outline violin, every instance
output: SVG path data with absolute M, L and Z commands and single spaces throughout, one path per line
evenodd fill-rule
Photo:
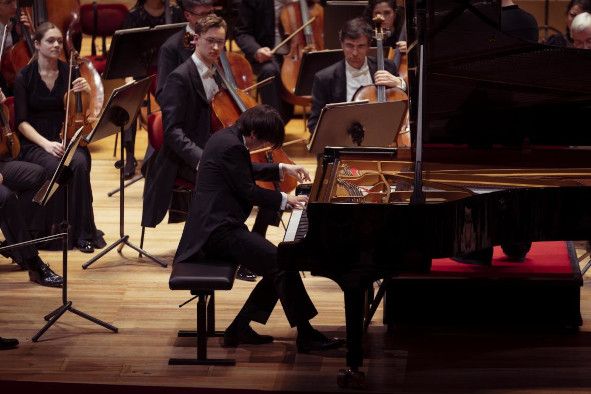
M 311 96 L 298 96 L 294 94 L 300 68 L 301 61 L 304 53 L 316 50 L 321 50 L 324 48 L 323 25 L 323 16 L 324 10 L 321 5 L 315 1 L 310 7 L 307 0 L 297 0 L 287 4 L 281 9 L 280 16 L 280 20 L 285 34 L 290 34 L 296 31 L 300 26 L 307 25 L 304 29 L 296 35 L 290 41 L 290 51 L 284 57 L 281 69 L 281 79 L 283 88 L 282 97 L 285 101 L 295 105 L 309 106 L 311 103 Z M 308 24 L 310 18 L 314 18 L 313 22 Z
M 223 70 L 224 63 L 229 67 L 225 51 L 220 54 L 220 60 L 222 67 L 216 64 L 215 67 L 226 89 L 220 89 L 213 98 L 211 103 L 212 123 L 212 130 L 216 131 L 222 128 L 228 127 L 234 124 L 238 119 L 240 115 L 248 109 L 257 105 L 256 100 L 243 90 L 236 87 L 236 83 L 229 81 L 227 77 L 233 74 Z M 254 163 L 280 163 L 293 164 L 285 152 L 280 148 L 273 150 L 251 154 L 251 161 Z M 279 182 L 269 182 L 257 181 L 256 183 L 261 187 L 273 190 L 279 190 L 287 193 L 295 189 L 297 185 L 297 180 L 290 176 L 285 176 L 283 181 Z
M 91 101 L 89 92 L 74 92 L 72 88 L 72 82 L 80 77 L 80 61 L 78 53 L 72 49 L 70 53 L 69 73 L 68 84 L 69 88 L 64 97 L 65 109 L 66 112 L 64 125 L 60 134 L 64 148 L 69 140 L 73 137 L 77 130 L 82 127 L 82 135 L 85 136 L 91 132 L 93 127 L 90 118 L 92 112 L 90 107 Z M 82 139 L 79 144 L 84 147 L 87 143 Z
M 16 76 L 21 69 L 29 63 L 35 51 L 29 28 L 19 20 L 23 12 L 18 1 L 17 2 L 17 8 L 13 23 L 17 24 L 20 28 L 22 39 L 15 43 L 9 48 L 5 52 L 1 58 L 1 62 L 0 71 L 6 82 L 9 87 L 13 87 Z M 3 36 L 6 37 L 6 31 Z
M 402 89 L 395 87 L 391 88 L 387 88 L 383 85 L 373 85 L 363 86 L 358 89 L 353 96 L 352 101 L 358 101 L 367 100 L 370 102 L 376 102 L 380 103 L 390 101 L 404 101 L 406 104 L 406 112 L 408 109 L 408 96 Z M 384 62 L 383 40 L 384 34 L 381 24 L 383 22 L 383 18 L 379 13 L 373 21 L 376 25 L 375 32 L 374 30 L 377 49 L 377 61 L 378 71 L 385 69 Z M 399 145 L 409 145 L 408 137 L 405 140 L 403 136 L 409 137 L 406 134 L 401 134 L 400 129 L 396 131 L 397 141 Z M 406 122 L 402 122 L 401 129 L 406 126 Z

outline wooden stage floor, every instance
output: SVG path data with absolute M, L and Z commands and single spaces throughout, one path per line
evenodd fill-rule
M 195 328 L 195 307 L 193 303 L 181 309 L 177 306 L 188 298 L 188 294 L 168 290 L 169 268 L 161 268 L 144 258 L 140 260 L 130 248 L 124 248 L 122 255 L 113 251 L 84 271 L 80 265 L 90 257 L 75 250 L 69 253 L 69 297 L 77 308 L 118 327 L 120 333 L 114 334 L 71 313 L 67 313 L 34 344 L 30 338 L 44 325 L 43 316 L 61 304 L 61 291 L 29 283 L 27 275 L 5 259 L 0 262 L 0 336 L 17 338 L 22 342 L 18 349 L 0 352 L 0 380 L 97 384 L 162 387 L 162 392 L 175 392 L 171 387 L 183 387 L 272 391 L 337 392 L 336 371 L 345 365 L 343 349 L 325 354 L 303 355 L 296 352 L 293 330 L 289 328 L 281 308 L 277 308 L 267 326 L 254 327 L 262 333 L 275 335 L 274 344 L 226 349 L 221 347 L 219 337 L 209 340 L 210 357 L 236 357 L 236 367 L 170 366 L 166 363 L 170 357 L 192 357 L 195 351 L 195 341 L 190 338 L 176 338 L 177 330 Z M 389 335 L 381 324 L 381 310 L 370 329 L 366 344 L 368 351 L 365 368 L 369 392 L 423 392 L 446 391 L 475 392 L 566 392 L 591 390 L 591 359 L 590 290 L 583 287 L 582 312 L 585 324 L 577 334 L 530 330 L 498 330 L 494 328 L 455 330 L 432 330 Z M 118 173 L 113 167 L 112 149 L 113 139 L 109 138 L 92 145 L 93 163 L 92 177 L 96 222 L 110 244 L 118 238 L 118 197 L 107 197 L 106 193 L 118 185 Z M 344 315 L 342 293 L 334 282 L 324 278 L 307 276 L 305 284 L 320 313 L 312 323 L 330 334 L 344 336 Z M 163 224 L 147 231 L 145 249 L 169 261 L 173 258 L 183 224 Z M 232 292 L 219 292 L 217 299 L 217 326 L 221 330 L 230 322 L 254 285 L 237 280 Z M 142 181 L 126 189 L 126 230 L 134 244 L 139 245 Z M 296 161 L 315 169 L 314 159 L 300 146 L 289 146 L 288 151 Z M 42 256 L 58 272 L 62 272 L 60 252 L 41 252 Z M 289 123 L 289 140 L 303 135 L 302 121 L 296 119 Z M 139 157 L 146 144 L 145 131 L 139 131 L 137 152 Z M 282 230 L 271 228 L 270 239 L 276 243 L 282 239 Z M 113 392 L 113 386 L 103 386 L 107 392 Z

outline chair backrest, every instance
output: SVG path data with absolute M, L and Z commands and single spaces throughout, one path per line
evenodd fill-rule
M 95 1 L 91 4 L 83 4 L 80 8 L 80 24 L 82 33 L 92 36 L 92 56 L 96 55 L 96 50 L 94 42 L 95 37 L 100 36 L 103 41 L 103 51 L 106 51 L 105 36 L 112 36 L 116 30 L 121 28 L 129 11 L 126 5 L 114 3 L 112 4 L 99 4 Z
M 157 151 L 159 151 L 163 144 L 164 140 L 164 132 L 162 118 L 162 112 L 158 111 L 158 112 L 151 113 L 148 117 L 147 132 L 150 145 Z

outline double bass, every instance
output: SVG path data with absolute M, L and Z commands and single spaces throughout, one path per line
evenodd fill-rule
M 64 35 L 64 48 L 67 54 L 70 48 L 75 48 L 80 49 L 81 39 L 80 16 L 80 0 L 32 0 L 33 6 L 31 11 L 32 21 L 34 26 L 38 26 L 45 22 L 51 22 L 57 26 Z
M 323 15 L 324 11 L 318 2 L 313 2 L 310 7 L 307 0 L 297 0 L 283 6 L 279 18 L 285 34 L 290 35 L 302 26 L 307 25 L 304 29 L 293 37 L 290 41 L 290 48 L 289 53 L 285 55 L 281 66 L 282 96 L 284 100 L 292 104 L 306 106 L 310 105 L 311 101 L 311 97 L 307 96 L 298 96 L 294 94 L 298 77 L 301 61 L 304 53 L 316 50 L 321 50 L 324 48 L 323 25 Z M 311 18 L 315 18 L 312 23 L 308 23 Z

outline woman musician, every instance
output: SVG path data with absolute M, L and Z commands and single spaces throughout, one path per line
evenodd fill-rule
M 15 84 L 15 104 L 16 124 L 22 136 L 21 160 L 39 164 L 45 169 L 47 179 L 53 174 L 64 152 L 60 134 L 65 117 L 64 96 L 68 90 L 69 68 L 67 64 L 60 60 L 63 46 L 63 34 L 52 22 L 45 22 L 37 28 L 33 38 L 36 51 L 31 62 L 18 74 Z M 69 188 L 69 220 L 71 227 L 71 239 L 79 250 L 86 253 L 93 253 L 95 247 L 100 248 L 105 246 L 101 231 L 97 231 L 94 220 L 90 179 L 91 159 L 87 147 L 78 147 L 70 166 L 73 172 Z M 35 228 L 44 234 L 54 231 L 63 218 L 63 208 L 64 188 L 51 199 Z M 73 79 L 72 88 L 74 92 L 90 92 L 90 86 L 84 78 Z

